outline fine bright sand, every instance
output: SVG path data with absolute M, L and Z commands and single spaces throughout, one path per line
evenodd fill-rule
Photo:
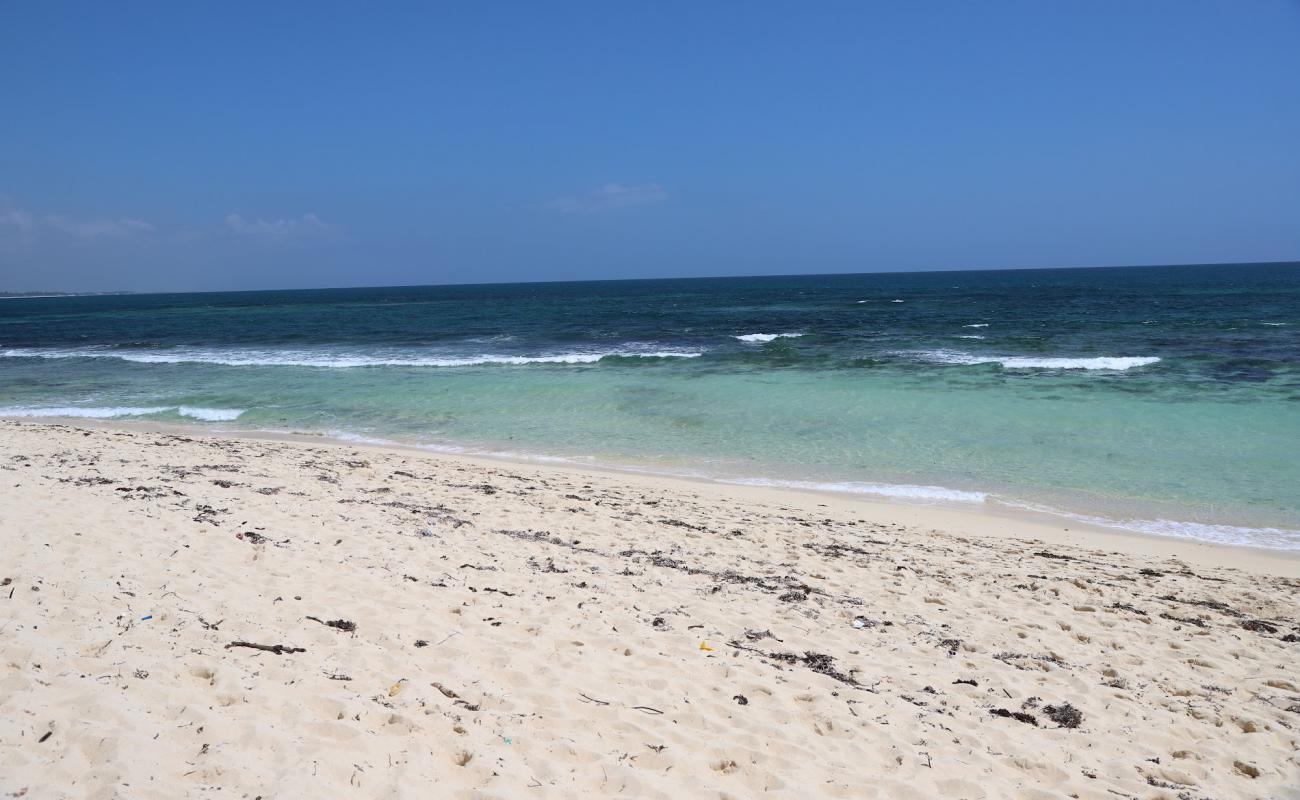
M 40 798 L 624 797 L 1047 798 L 1300 798 L 1300 616 L 1296 559 L 1175 542 L 1063 531 L 1043 523 L 801 494 L 327 444 L 180 435 L 142 429 L 0 421 L 0 796 Z

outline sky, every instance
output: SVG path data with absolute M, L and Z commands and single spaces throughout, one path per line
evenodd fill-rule
M 548 280 L 1300 260 L 1300 0 L 1168 0 L 883 2 L 75 3 L 0 2 L 0 291 L 173 291 Z

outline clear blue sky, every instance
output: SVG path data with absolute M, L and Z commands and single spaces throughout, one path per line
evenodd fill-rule
M 0 3 L 0 289 L 177 290 L 709 275 L 1275 260 L 1300 259 L 1300 4 L 1283 0 L 843 3 L 559 2 L 408 4 L 313 3 L 66 3 L 45 1 Z

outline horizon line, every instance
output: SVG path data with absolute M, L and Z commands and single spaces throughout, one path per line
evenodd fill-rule
M 67 291 L 43 290 L 0 290 L 0 296 L 9 299 L 50 299 L 66 297 L 189 294 L 219 294 L 298 291 L 327 291 L 365 289 L 396 289 L 582 283 L 603 283 L 745 279 L 768 279 L 806 277 L 844 277 L 864 275 L 934 274 L 941 273 L 1131 269 L 1151 269 L 1232 266 L 1260 266 L 1300 264 L 1298 259 L 1237 262 L 1207 262 L 1076 266 L 1018 267 L 956 267 L 914 270 L 885 270 L 850 272 L 821 272 L 748 275 L 671 276 L 630 278 L 558 279 L 522 281 L 492 281 L 404 284 L 378 284 L 245 289 L 141 290 L 89 290 Z

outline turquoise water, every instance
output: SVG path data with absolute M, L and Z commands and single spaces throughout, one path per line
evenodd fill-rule
M 0 300 L 0 414 L 151 419 L 241 429 L 313 431 L 348 438 L 599 463 L 749 482 L 785 483 L 923 501 L 1006 504 L 1045 509 L 1154 533 L 1300 550 L 1300 264 L 789 277 Z

